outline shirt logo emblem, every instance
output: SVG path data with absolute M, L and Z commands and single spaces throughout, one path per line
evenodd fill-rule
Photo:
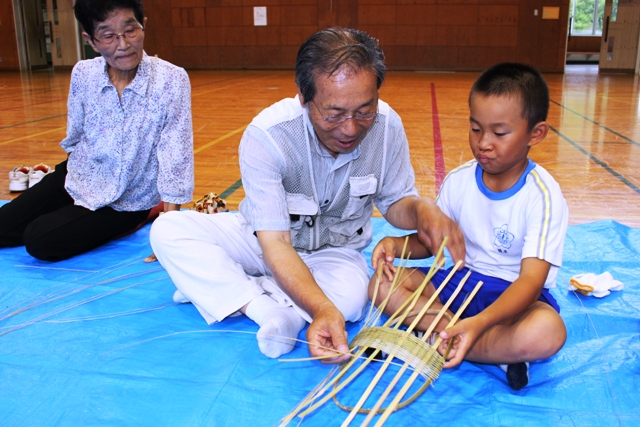
M 494 228 L 494 233 L 495 237 L 494 244 L 497 248 L 499 253 L 507 253 L 507 249 L 511 248 L 511 244 L 514 239 L 514 235 L 508 231 L 508 226 L 505 224 L 499 228 Z

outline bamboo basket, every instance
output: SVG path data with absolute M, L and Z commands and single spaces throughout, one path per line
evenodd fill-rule
M 447 328 L 454 325 L 482 285 L 482 281 L 478 283 L 452 318 L 446 311 L 455 299 L 468 279 L 470 272 L 465 276 L 449 299 L 440 310 L 431 310 L 431 306 L 453 275 L 460 268 L 459 262 L 420 310 L 414 311 L 419 298 L 433 276 L 444 264 L 443 252 L 446 244 L 446 239 L 440 248 L 426 277 L 416 291 L 379 327 L 380 318 L 391 296 L 399 287 L 399 278 L 403 276 L 409 255 L 405 259 L 406 243 L 401 258 L 401 264 L 398 268 L 389 292 L 378 308 L 374 308 L 372 301 L 364 326 L 350 343 L 351 358 L 333 369 L 322 382 L 297 405 L 295 409 L 282 419 L 280 426 L 285 426 L 296 417 L 303 419 L 331 399 L 342 409 L 350 413 L 341 425 L 348 426 L 359 412 L 368 415 L 361 425 L 366 427 L 377 416 L 376 426 L 382 426 L 393 412 L 412 403 L 437 379 L 442 370 L 453 341 L 452 339 L 442 355 L 437 351 L 443 340 L 439 336 L 431 345 L 428 340 L 443 317 L 450 318 Z M 347 406 L 338 401 L 337 394 L 348 387 L 382 352 L 387 354 L 368 386 L 354 406 Z M 417 338 L 412 332 L 425 315 L 435 315 L 422 338 Z M 419 376 L 423 383 L 407 400 L 402 400 Z M 374 390 L 380 395 L 371 408 L 363 408 Z M 376 301 L 382 270 L 378 268 L 376 288 L 372 300 Z M 394 358 L 404 362 L 394 375 L 388 368 L 393 365 L 397 365 Z M 382 406 L 393 391 L 400 388 L 386 408 Z M 399 328 L 407 319 L 413 317 L 413 321 L 404 329 Z M 383 376 L 388 384 L 386 388 L 381 387 Z M 398 383 L 409 374 L 403 385 Z M 364 356 L 367 349 L 371 349 L 368 356 Z M 412 373 L 405 375 L 408 370 Z

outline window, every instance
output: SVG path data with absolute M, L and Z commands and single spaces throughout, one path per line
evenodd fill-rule
M 598 36 L 602 35 L 605 0 L 571 0 L 571 35 L 580 36 Z

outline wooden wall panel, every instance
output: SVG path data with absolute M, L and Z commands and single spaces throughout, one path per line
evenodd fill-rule
M 293 68 L 298 47 L 313 32 L 328 26 L 337 25 L 362 29 L 379 39 L 387 57 L 387 64 L 390 69 L 477 70 L 498 61 L 517 61 L 530 63 L 546 71 L 564 71 L 569 0 L 144 0 L 148 23 L 145 33 L 145 51 L 187 68 Z M 10 46 L 15 38 L 3 36 L 13 21 L 8 14 L 11 10 L 11 0 L 0 0 L 0 32 L 3 42 L 0 46 L 0 54 L 3 58 L 0 68 L 17 67 L 17 46 Z M 267 6 L 267 27 L 253 26 L 253 10 L 255 6 Z M 561 13 L 560 20 L 542 20 L 542 6 L 559 6 Z
M 601 37 L 597 36 L 572 36 L 568 41 L 567 52 L 580 53 L 599 53 L 601 46 Z
M 210 59 L 208 63 L 208 67 L 201 67 L 204 68 L 242 68 L 244 65 L 244 53 L 242 48 L 234 47 L 225 47 L 227 46 L 218 48 L 215 51 L 216 48 L 209 47 L 208 52 Z
M 17 70 L 20 66 L 19 62 L 18 47 L 16 37 L 16 30 L 15 26 L 13 5 L 11 0 L 0 0 L 0 58 L 2 58 L 0 65 L 0 70 Z
M 449 4 L 453 2 L 439 2 L 437 8 L 436 19 L 437 25 L 442 26 L 471 25 L 478 25 L 479 17 L 479 6 L 475 4 L 468 5 L 466 4 Z
M 231 7 L 206 7 L 206 25 L 210 27 L 231 26 L 240 26 L 244 25 L 244 13 L 247 9 L 240 6 L 238 7 L 235 6 Z
M 391 46 L 396 45 L 395 34 L 396 27 L 388 25 L 360 25 L 358 28 L 366 32 L 380 41 L 380 45 L 385 49 L 387 46 Z
M 172 24 L 173 20 L 173 15 L 172 0 L 153 0 L 144 2 L 145 8 L 145 14 L 147 18 L 147 24 L 145 28 L 145 51 L 150 55 L 156 55 L 165 60 L 178 64 L 183 64 L 184 62 L 174 60 L 174 51 L 180 50 L 173 45 L 173 33 L 175 28 Z M 204 6 L 201 2 L 200 7 Z
M 515 26 L 518 24 L 519 10 L 518 6 L 492 5 L 479 6 L 478 17 L 478 25 L 508 25 Z
M 282 8 L 281 16 L 281 20 L 278 24 L 274 23 L 274 25 L 282 25 L 283 27 L 291 25 L 296 25 L 313 26 L 317 25 L 318 19 L 318 7 L 315 5 L 299 5 L 297 6 L 288 6 Z
M 395 23 L 398 27 L 405 26 L 412 26 L 437 25 L 437 7 L 434 3 L 433 5 L 397 5 L 397 18 Z
M 303 25 L 293 25 L 289 26 L 283 26 L 281 32 L 281 46 L 294 46 L 296 49 L 296 51 L 307 38 L 316 31 L 316 26 L 310 25 L 305 26 Z

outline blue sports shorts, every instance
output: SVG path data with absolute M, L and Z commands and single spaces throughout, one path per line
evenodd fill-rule
M 474 316 L 482 311 L 494 302 L 506 289 L 512 283 L 502 279 L 484 275 L 473 271 L 458 295 L 448 309 L 455 314 L 464 301 L 467 295 L 471 293 L 480 280 L 484 283 L 474 298 L 460 317 L 465 318 Z M 442 304 L 446 303 L 455 290 L 459 283 L 468 272 L 468 268 L 464 268 L 456 272 L 439 295 L 440 300 Z M 539 300 L 550 305 L 559 313 L 560 308 L 555 299 L 546 288 L 542 290 Z M 432 277 L 431 282 L 434 286 L 437 289 L 446 278 L 453 267 L 445 270 L 440 270 Z M 429 267 L 421 268 L 418 269 L 427 275 Z

